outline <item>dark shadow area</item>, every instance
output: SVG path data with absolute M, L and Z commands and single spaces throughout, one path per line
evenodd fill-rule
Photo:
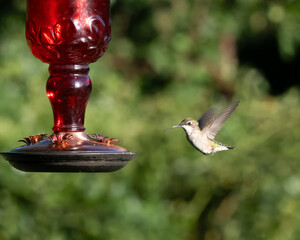
M 212 195 L 211 198 L 199 216 L 197 220 L 196 227 L 195 235 L 196 235 L 194 239 L 203 240 L 208 239 L 204 236 L 206 235 L 208 231 L 212 231 L 218 233 L 219 236 L 223 236 L 223 235 L 222 231 L 214 226 L 213 221 L 215 217 L 214 215 L 216 211 L 222 202 L 228 195 L 232 193 L 233 189 L 230 189 L 222 188 L 221 187 L 216 189 Z
M 268 33 L 250 38 L 246 38 L 238 43 L 238 58 L 241 65 L 249 65 L 254 67 L 258 69 L 266 78 L 270 85 L 270 94 L 275 95 L 280 95 L 293 86 L 300 86 L 300 73 L 299 69 L 300 65 L 300 51 L 292 59 L 288 60 L 283 59 L 279 51 L 279 47 L 275 31 L 274 33 Z
M 16 8 L 15 3 L 14 1 L 0 1 L 0 34 L 3 34 L 3 32 L 7 27 L 7 19 L 8 17 L 12 18 L 24 18 L 24 22 L 25 20 L 25 12 L 20 10 Z
M 156 93 L 163 90 L 164 89 L 170 84 L 172 80 L 171 77 L 166 74 L 166 75 L 157 74 L 153 73 L 155 74 L 144 75 L 142 79 L 139 82 L 140 88 L 143 95 L 155 94 Z
M 144 47 L 156 38 L 158 34 L 153 24 L 153 14 L 155 10 L 154 6 L 148 3 L 143 1 L 136 5 L 135 1 L 129 1 L 127 2 L 123 1 L 119 1 L 112 6 L 111 13 L 112 19 L 116 14 L 124 16 L 124 23 L 126 23 L 126 27 L 125 32 L 126 36 L 138 47 Z

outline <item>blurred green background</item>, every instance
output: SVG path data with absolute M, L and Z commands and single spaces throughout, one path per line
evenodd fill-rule
M 269 1 L 245 0 L 111 0 L 112 24 L 112 39 L 105 55 L 97 62 L 90 65 L 93 89 L 87 109 L 85 124 L 88 133 L 98 133 L 121 140 L 121 145 L 132 151 L 138 152 L 138 156 L 123 169 L 115 173 L 101 174 L 87 174 L 23 173 L 12 168 L 3 158 L 0 162 L 0 240 L 22 239 L 26 240 L 99 239 L 111 240 L 160 239 L 203 239 L 207 240 L 266 239 L 283 240 L 300 238 L 300 145 L 300 93 L 300 2 L 296 0 Z M 44 132 L 51 133 L 52 123 L 52 111 L 45 92 L 45 87 L 48 76 L 48 65 L 34 58 L 26 44 L 24 29 L 25 15 L 25 0 L 13 0 L 0 2 L 0 151 L 4 152 L 20 145 L 17 140 L 27 136 Z M 186 117 L 198 118 L 206 110 L 214 105 L 225 106 L 238 99 L 242 102 L 215 139 L 234 146 L 236 150 L 218 153 L 213 156 L 205 156 L 198 152 L 186 141 L 184 132 L 178 128 L 165 133 L 161 130 L 177 124 Z

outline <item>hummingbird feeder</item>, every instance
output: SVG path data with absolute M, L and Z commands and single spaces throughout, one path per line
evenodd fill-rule
M 53 134 L 40 134 L 28 137 L 21 140 L 25 145 L 6 153 L 2 153 L 5 159 L 9 161 L 12 166 L 23 171 L 48 172 L 106 172 L 115 171 L 125 166 L 129 161 L 135 157 L 136 153 L 130 152 L 124 148 L 114 144 L 119 141 L 97 134 L 90 136 L 85 133 L 84 120 L 86 107 L 92 88 L 91 81 L 88 75 L 90 63 L 94 62 L 103 55 L 106 50 L 111 37 L 110 20 L 110 0 L 27 0 L 26 38 L 33 55 L 42 61 L 50 64 L 49 69 L 50 75 L 46 87 L 46 92 L 52 106 L 54 121 Z

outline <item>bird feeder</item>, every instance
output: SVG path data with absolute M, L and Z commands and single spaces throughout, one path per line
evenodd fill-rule
M 33 55 L 49 65 L 50 76 L 46 86 L 46 92 L 52 107 L 54 119 L 53 133 L 51 135 L 41 134 L 30 136 L 21 140 L 25 145 L 1 154 L 14 167 L 20 170 L 27 171 L 50 172 L 106 172 L 118 170 L 126 165 L 136 154 L 116 144 L 117 140 L 97 134 L 90 136 L 85 132 L 84 122 L 86 106 L 92 89 L 91 81 L 88 75 L 90 63 L 97 61 L 105 52 L 111 37 L 110 8 L 110 0 L 27 0 L 26 38 Z

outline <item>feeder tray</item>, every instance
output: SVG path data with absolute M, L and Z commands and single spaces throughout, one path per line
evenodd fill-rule
M 39 172 L 109 172 L 118 170 L 124 167 L 136 154 L 128 151 L 120 146 L 110 143 L 119 141 L 114 139 L 105 138 L 97 134 L 95 135 L 96 139 L 89 136 L 83 132 L 76 132 L 74 133 L 61 133 L 48 136 L 41 134 L 20 140 L 28 144 L 25 146 L 19 147 L 7 153 L 1 153 L 4 158 L 9 161 L 12 166 L 22 171 Z

